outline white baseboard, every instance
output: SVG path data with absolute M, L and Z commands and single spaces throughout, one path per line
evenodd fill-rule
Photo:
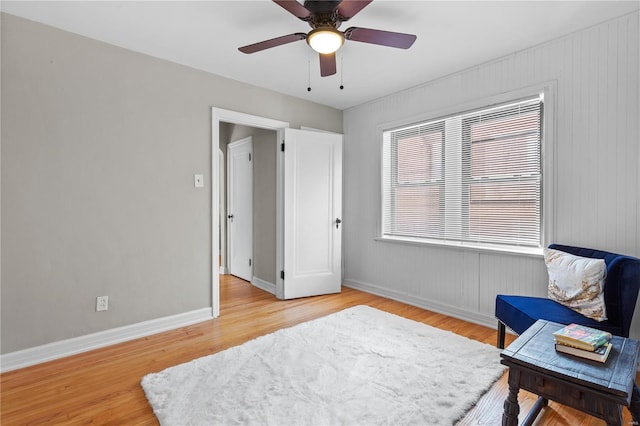
M 497 319 L 493 316 L 467 310 L 446 304 L 433 301 L 388 289 L 386 288 L 355 280 L 346 279 L 342 282 L 344 286 L 391 299 L 428 310 L 446 315 L 491 328 L 497 328 Z
M 228 273 L 228 268 L 224 266 L 220 266 L 219 269 L 219 274 L 222 275 L 227 275 Z
M 276 288 L 275 284 L 266 281 L 254 276 L 252 279 L 251 284 L 263 290 L 275 295 L 276 289 Z
M 129 325 L 103 331 L 60 341 L 50 343 L 18 351 L 0 355 L 0 372 L 10 371 L 84 352 L 115 344 L 182 327 L 213 319 L 212 308 L 203 308 L 197 310 Z

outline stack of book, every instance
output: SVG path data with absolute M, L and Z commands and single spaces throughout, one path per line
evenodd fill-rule
M 554 333 L 556 351 L 604 363 L 609 355 L 612 346 L 610 342 L 612 337 L 611 333 L 580 325 L 576 324 L 570 324 Z

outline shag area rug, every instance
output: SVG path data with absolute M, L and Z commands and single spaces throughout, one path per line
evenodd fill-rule
M 366 306 L 356 306 L 331 315 L 280 330 L 218 353 L 147 375 L 142 380 L 142 387 L 161 425 L 403 425 L 452 425 L 466 413 L 503 373 L 504 368 L 499 361 L 499 349 L 452 333 Z

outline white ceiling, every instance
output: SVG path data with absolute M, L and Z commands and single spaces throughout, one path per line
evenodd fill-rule
M 341 109 L 360 104 L 526 48 L 640 9 L 640 1 L 417 1 L 375 0 L 352 19 L 341 26 L 341 30 L 354 26 L 417 34 L 417 41 L 408 51 L 348 41 L 338 54 L 338 75 L 320 78 L 317 57 L 303 40 L 249 55 L 238 52 L 237 47 L 295 32 L 308 32 L 310 27 L 269 0 L 249 1 L 226 1 L 1 1 L 3 11 L 132 50 L 259 86 Z M 312 90 L 307 92 L 309 77 Z M 342 81 L 345 90 L 338 89 Z

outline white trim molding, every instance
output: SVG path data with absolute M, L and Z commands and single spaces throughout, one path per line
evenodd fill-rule
M 223 122 L 277 131 L 277 141 L 284 141 L 284 128 L 289 128 L 289 123 L 282 121 L 219 108 L 211 107 L 212 116 L 211 127 L 212 144 L 211 203 L 211 212 L 219 212 L 219 163 L 214 153 L 219 149 L 220 137 L 220 122 Z M 284 179 L 283 174 L 282 153 L 279 148 L 281 143 L 277 143 L 277 166 L 276 211 L 276 271 L 283 270 L 283 232 L 284 220 L 282 196 L 282 191 Z M 214 317 L 218 317 L 220 313 L 220 295 L 219 274 L 215 273 L 218 268 L 217 262 L 212 262 L 212 293 L 211 303 Z M 218 214 L 212 214 L 211 239 L 213 248 L 218 244 L 220 233 L 220 219 Z M 284 283 L 280 279 L 277 284 L 282 288 Z
M 251 283 L 252 285 L 265 291 L 275 295 L 276 291 L 276 286 L 274 283 L 268 282 L 259 278 L 255 276 L 253 276 Z
M 6 372 L 84 352 L 143 337 L 213 319 L 212 309 L 210 307 L 120 327 L 73 338 L 50 343 L 18 351 L 0 355 L 0 372 Z
M 344 286 L 411 305 L 427 310 L 460 319 L 491 328 L 497 329 L 497 320 L 494 316 L 489 316 L 472 311 L 461 309 L 451 305 L 440 303 L 381 287 L 376 285 L 355 280 L 346 279 L 342 282 Z

